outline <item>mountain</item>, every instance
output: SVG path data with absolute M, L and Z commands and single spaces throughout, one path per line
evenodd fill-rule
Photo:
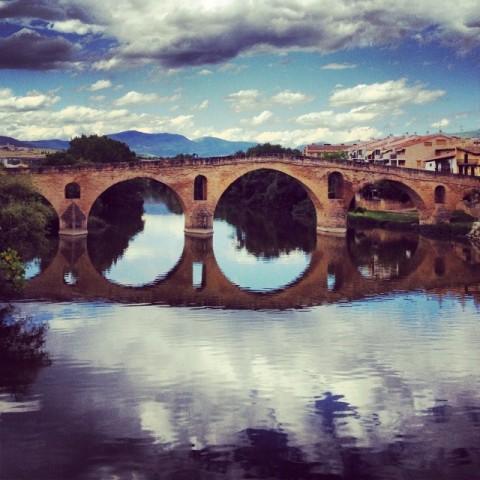
M 27 147 L 27 148 L 31 145 L 27 142 L 20 141 L 14 138 L 6 136 L 0 136 L 0 145 L 12 145 L 16 147 Z
M 139 155 L 155 156 L 162 157 L 173 157 L 179 154 L 196 154 L 202 157 L 207 157 L 233 155 L 237 151 L 241 150 L 245 151 L 256 144 L 251 142 L 233 142 L 213 137 L 203 137 L 195 140 L 191 140 L 180 134 L 162 133 L 150 134 L 132 130 L 117 133 L 109 134 L 106 137 L 125 143 L 134 151 Z M 21 141 L 10 137 L 0 136 L 0 145 L 4 145 L 8 144 L 20 147 L 62 150 L 66 150 L 69 146 L 69 142 L 57 139 L 33 141 Z
M 25 142 L 22 143 L 27 143 L 29 147 L 44 149 L 49 150 L 66 150 L 69 146 L 69 142 L 64 140 L 53 139 L 51 140 L 41 140 Z
M 459 132 L 449 135 L 454 135 L 462 138 L 466 137 L 468 138 L 472 137 L 473 138 L 480 138 L 480 129 L 476 129 L 478 130 L 463 132 Z
M 172 157 L 178 154 L 196 154 L 202 157 L 233 155 L 237 150 L 245 150 L 257 144 L 249 142 L 233 142 L 213 137 L 203 137 L 195 140 L 191 140 L 182 135 L 166 133 L 149 134 L 140 132 L 133 130 L 107 135 L 108 137 L 125 143 L 139 155 L 149 155 L 165 157 Z
M 252 147 L 257 145 L 257 143 L 238 141 L 229 141 L 214 137 L 204 137 L 193 140 L 197 146 L 197 153 L 201 156 L 216 156 L 231 155 L 240 150 L 245 151 Z M 210 154 L 207 152 L 214 152 Z

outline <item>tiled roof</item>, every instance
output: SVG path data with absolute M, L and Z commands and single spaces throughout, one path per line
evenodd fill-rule
M 444 160 L 448 160 L 455 159 L 455 154 L 451 154 L 449 155 L 443 155 L 437 156 L 427 159 L 423 160 L 423 162 L 440 161 Z
M 457 149 L 462 151 L 476 155 L 480 155 L 480 146 L 476 145 L 468 145 L 461 147 L 457 147 Z

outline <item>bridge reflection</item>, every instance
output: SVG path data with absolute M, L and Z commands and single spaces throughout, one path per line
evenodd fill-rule
M 159 281 L 140 287 L 125 286 L 110 282 L 95 268 L 89 256 L 86 239 L 75 237 L 62 237 L 55 257 L 47 268 L 38 275 L 28 281 L 21 296 L 26 299 L 46 299 L 56 301 L 87 300 L 101 300 L 132 304 L 164 304 L 174 306 L 202 306 L 236 309 L 288 309 L 359 300 L 369 297 L 397 292 L 423 291 L 441 294 L 452 293 L 463 296 L 480 290 L 480 254 L 470 246 L 451 241 L 436 241 L 421 237 L 410 238 L 407 234 L 395 232 L 374 231 L 343 238 L 319 235 L 308 266 L 302 276 L 283 288 L 267 292 L 254 292 L 241 288 L 229 280 L 218 266 L 213 249 L 212 238 L 196 238 L 185 236 L 183 253 L 173 269 Z M 403 261 L 383 260 L 374 247 L 386 242 L 391 245 L 401 243 L 406 246 Z

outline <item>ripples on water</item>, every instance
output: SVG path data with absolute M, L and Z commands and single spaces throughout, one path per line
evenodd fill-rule
M 420 270 L 430 272 L 430 263 L 406 264 L 380 269 L 379 254 L 369 263 L 368 251 L 357 244 L 357 266 L 368 293 L 361 297 L 355 281 L 350 285 L 347 266 L 338 262 L 333 254 L 295 251 L 284 259 L 263 261 L 238 248 L 235 235 L 225 224 L 218 224 L 213 250 L 221 272 L 240 288 L 231 292 L 263 298 L 272 290 L 280 295 L 283 287 L 307 276 L 303 292 L 321 301 L 302 308 L 249 309 L 124 304 L 99 300 L 16 302 L 17 316 L 31 316 L 35 322 L 48 324 L 45 348 L 52 363 L 41 367 L 17 366 L 24 382 L 14 386 L 0 375 L 0 479 L 236 479 L 244 478 L 291 479 L 480 479 L 480 376 L 477 368 L 480 351 L 480 323 L 476 299 L 458 289 L 433 289 L 443 277 L 427 274 L 433 290 L 400 291 Z M 129 285 L 147 284 L 174 268 L 182 251 L 169 263 L 158 258 L 173 259 L 163 248 L 142 259 L 149 249 L 134 239 L 133 249 L 105 274 L 121 284 L 120 270 L 130 271 Z M 394 278 L 364 276 L 370 265 Z M 159 236 L 170 227 L 157 225 Z M 247 270 L 247 276 L 235 276 L 240 269 Z M 208 285 L 198 295 L 208 295 Z M 346 285 L 346 293 L 335 296 Z

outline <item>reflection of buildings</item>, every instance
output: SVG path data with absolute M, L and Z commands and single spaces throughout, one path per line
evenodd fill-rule
M 420 237 L 415 240 L 397 232 L 383 232 L 379 237 L 374 231 L 363 235 L 361 242 L 326 236 L 318 236 L 315 250 L 311 253 L 311 261 L 301 278 L 294 279 L 285 288 L 268 292 L 254 292 L 242 289 L 230 281 L 221 270 L 215 259 L 211 238 L 199 239 L 186 236 L 183 253 L 176 265 L 163 279 L 141 287 L 131 287 L 110 283 L 92 265 L 84 239 L 63 239 L 55 259 L 40 275 L 28 281 L 24 294 L 26 298 L 50 298 L 58 300 L 68 300 L 73 298 L 100 299 L 130 303 L 160 303 L 175 305 L 219 306 L 238 309 L 286 309 L 361 299 L 367 296 L 398 291 L 426 290 L 446 293 L 450 291 L 463 295 L 468 288 L 480 284 L 480 254 L 471 247 L 453 242 L 437 242 Z M 391 255 L 402 243 L 406 244 L 395 258 Z M 373 257 L 371 246 L 372 241 L 376 245 Z

